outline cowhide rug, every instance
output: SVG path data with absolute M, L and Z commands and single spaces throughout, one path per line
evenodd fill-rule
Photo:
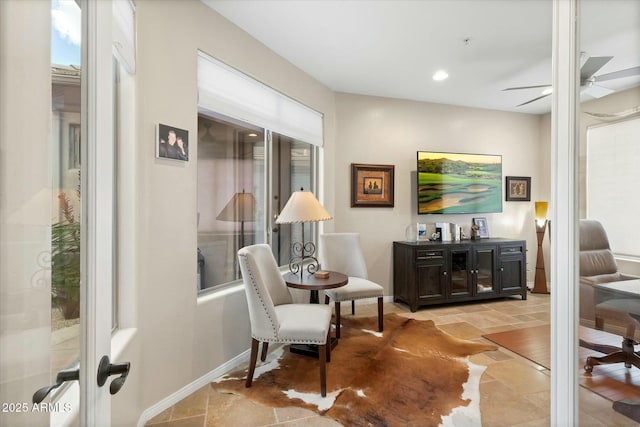
M 331 353 L 331 361 L 327 366 L 327 397 L 320 397 L 319 362 L 311 357 L 290 353 L 287 346 L 273 349 L 263 364 L 258 360 L 252 387 L 245 388 L 246 369 L 226 375 L 213 382 L 212 387 L 222 392 L 234 393 L 272 407 L 298 406 L 313 410 L 320 414 L 337 420 L 345 426 L 481 426 L 479 395 L 480 378 L 486 367 L 470 363 L 468 356 L 488 350 L 496 350 L 498 346 L 455 338 L 436 328 L 433 322 L 410 319 L 389 313 L 385 318 L 383 334 L 377 333 L 377 317 L 363 318 L 343 317 L 340 342 Z

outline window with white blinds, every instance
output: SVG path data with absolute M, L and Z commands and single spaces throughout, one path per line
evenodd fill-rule
M 323 146 L 323 118 L 322 114 L 304 105 L 243 73 L 199 51 L 198 60 L 198 103 L 201 108 L 277 132 L 299 140 L 319 146 Z
M 640 208 L 640 118 L 592 127 L 587 130 L 587 170 L 586 174 L 587 186 L 587 218 L 598 220 L 602 223 L 608 235 L 613 252 L 619 256 L 640 257 L 640 228 L 638 223 Z

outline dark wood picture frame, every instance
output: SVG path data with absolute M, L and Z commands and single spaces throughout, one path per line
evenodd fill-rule
M 505 201 L 531 201 L 531 177 L 507 176 L 505 183 Z
M 352 162 L 351 167 L 351 177 L 352 181 L 351 190 L 351 207 L 394 207 L 394 165 L 357 164 Z

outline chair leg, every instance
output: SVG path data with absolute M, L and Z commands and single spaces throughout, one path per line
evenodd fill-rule
M 331 361 L 331 330 L 330 327 L 327 335 L 326 356 L 326 361 L 327 363 Z
M 329 346 L 330 348 L 330 344 L 326 344 L 324 345 L 319 345 L 318 347 L 319 353 L 320 367 L 320 371 L 321 393 L 322 397 L 326 397 L 326 347 Z
M 258 351 L 259 341 L 253 338 L 252 340 L 251 351 L 249 370 L 248 371 L 246 380 L 245 387 L 251 387 L 252 381 L 253 376 L 257 359 Z
M 378 301 L 378 328 L 379 332 L 383 332 L 383 298 L 379 296 Z
M 329 296 L 327 295 L 325 295 L 325 304 L 329 304 L 330 300 Z
M 268 350 L 268 342 L 264 341 L 262 345 L 261 360 L 262 361 L 264 362 L 266 359 L 267 354 Z
M 341 320 L 340 311 L 340 302 L 336 300 L 335 305 L 336 327 L 336 338 L 340 338 L 340 324 Z

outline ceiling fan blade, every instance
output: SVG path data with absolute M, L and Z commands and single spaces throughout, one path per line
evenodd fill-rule
M 597 85 L 593 85 L 584 89 L 583 92 L 584 93 L 594 98 L 600 98 L 608 95 L 616 91 L 613 90 L 602 86 Z
M 607 63 L 614 57 L 608 56 L 606 57 L 592 57 L 588 58 L 581 68 L 580 77 L 582 82 L 590 78 Z
M 638 67 L 634 67 L 605 74 L 597 76 L 595 76 L 594 81 L 598 81 L 596 82 L 611 80 L 620 78 L 636 76 L 640 76 L 640 66 L 636 66 Z
M 526 89 L 539 88 L 545 88 L 549 87 L 550 89 L 551 85 L 549 84 L 545 85 L 542 85 L 528 86 L 514 87 L 503 89 L 503 91 L 514 90 Z
M 517 107 L 523 106 L 538 100 L 546 97 L 552 94 L 549 93 L 535 98 L 521 104 L 517 105 Z

